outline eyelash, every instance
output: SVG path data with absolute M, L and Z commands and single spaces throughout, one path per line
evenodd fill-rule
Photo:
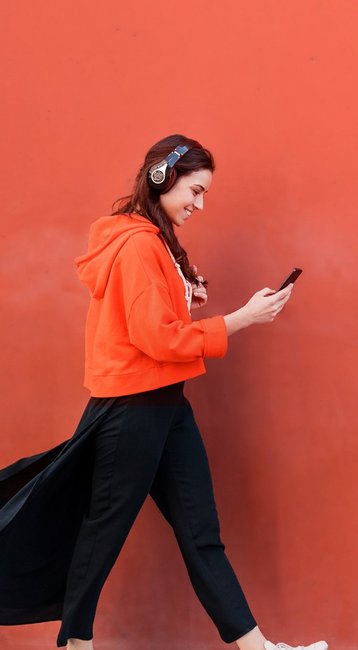
M 192 191 L 194 195 L 195 196 L 199 194 L 200 192 L 193 189 L 192 190 Z

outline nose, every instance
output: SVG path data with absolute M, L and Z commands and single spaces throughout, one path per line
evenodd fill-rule
M 197 194 L 195 198 L 194 203 L 195 208 L 202 210 L 204 206 L 204 199 L 202 194 L 200 193 L 201 194 Z

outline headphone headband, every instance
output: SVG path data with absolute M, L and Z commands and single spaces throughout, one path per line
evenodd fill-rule
M 148 174 L 148 182 L 151 187 L 158 190 L 162 190 L 165 189 L 168 177 L 167 172 L 169 166 L 171 170 L 177 162 L 191 147 L 184 145 L 179 145 L 164 158 L 161 162 L 157 163 L 150 168 Z
M 182 145 L 184 146 L 177 146 L 175 150 L 170 153 L 165 159 L 168 163 L 169 167 L 173 167 L 178 160 L 189 150 L 188 146 Z

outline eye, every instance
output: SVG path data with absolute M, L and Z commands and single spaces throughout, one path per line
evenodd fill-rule
M 193 188 L 191 188 L 192 190 L 193 195 L 195 196 L 199 194 L 199 193 L 201 193 Z

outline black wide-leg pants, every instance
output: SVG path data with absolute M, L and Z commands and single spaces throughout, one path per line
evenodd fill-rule
M 94 419 L 106 400 L 111 405 L 93 438 L 94 452 L 94 466 L 90 504 L 82 521 L 68 573 L 61 625 L 56 646 L 65 646 L 68 638 L 91 639 L 96 608 L 102 587 L 148 494 L 152 497 L 162 513 L 173 529 L 193 587 L 200 601 L 217 628 L 224 642 L 230 643 L 257 626 L 237 578 L 224 552 L 225 547 L 220 537 L 220 530 L 207 456 L 191 405 L 183 393 L 184 381 L 178 383 L 132 395 L 108 398 L 91 397 L 81 420 Z

